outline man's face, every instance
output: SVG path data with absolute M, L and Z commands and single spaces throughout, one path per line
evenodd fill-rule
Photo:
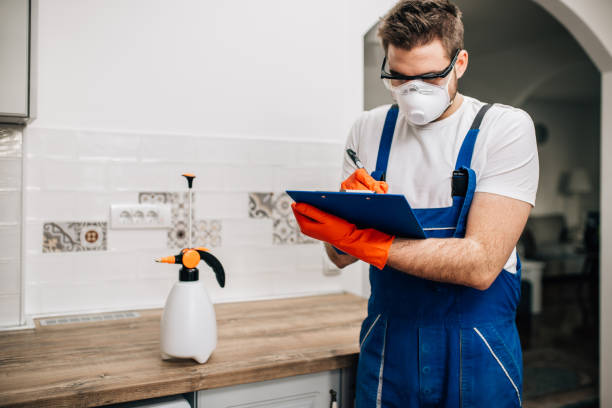
M 412 48 L 408 50 L 389 44 L 387 54 L 389 69 L 392 74 L 400 74 L 408 76 L 422 75 L 428 73 L 437 73 L 442 71 L 449 65 L 451 61 L 442 43 L 439 39 L 435 40 L 425 45 Z M 467 67 L 468 56 L 466 51 L 462 50 L 459 54 L 453 70 L 444 78 L 428 79 L 424 81 L 437 85 L 443 86 L 450 80 L 448 88 L 450 99 L 453 100 L 457 92 L 457 83 L 459 78 L 463 75 Z M 395 86 L 401 85 L 402 81 L 392 80 L 392 84 Z

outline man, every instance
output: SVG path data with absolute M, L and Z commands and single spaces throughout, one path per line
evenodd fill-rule
M 426 233 L 427 239 L 404 239 L 371 229 L 359 229 L 346 221 L 303 203 L 293 204 L 296 218 L 304 234 L 325 241 L 329 258 L 341 268 L 360 259 L 370 263 L 371 295 L 368 304 L 368 316 L 362 324 L 357 382 L 357 407 L 521 407 L 522 355 L 514 318 L 520 294 L 520 263 L 515 247 L 535 200 L 538 180 L 538 162 L 534 128 L 530 117 L 524 111 L 504 105 L 489 105 L 458 93 L 458 82 L 468 67 L 468 53 L 463 48 L 463 29 L 460 10 L 447 0 L 402 0 L 382 20 L 379 32 L 386 55 L 381 74 L 397 105 L 379 107 L 361 115 L 350 132 L 346 147 L 354 150 L 367 170 L 360 169 L 346 156 L 342 189 L 361 189 L 405 195 Z M 379 181 L 384 173 L 387 181 Z

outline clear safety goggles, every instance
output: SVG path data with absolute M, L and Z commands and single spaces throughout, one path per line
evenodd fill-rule
M 424 80 L 424 81 L 447 77 L 454 67 L 461 49 L 457 49 L 449 65 L 443 70 L 437 73 L 428 73 L 420 75 L 410 76 L 405 75 L 393 72 L 389 69 L 386 56 L 384 57 L 381 69 L 381 78 L 387 89 L 391 90 L 409 81 L 416 80 Z

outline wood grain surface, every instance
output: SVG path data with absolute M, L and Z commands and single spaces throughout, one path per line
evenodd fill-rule
M 159 345 L 161 309 L 139 310 L 141 317 L 92 323 L 78 323 L 55 326 L 40 326 L 36 320 L 36 329 L 0 332 L 0 406 L 72 407 L 101 405 L 182 393 L 355 366 L 358 353 L 358 335 L 360 324 L 366 313 L 366 300 L 349 293 L 274 300 L 220 304 L 215 305 L 218 324 L 218 346 L 207 363 L 201 365 L 193 360 L 161 360 Z

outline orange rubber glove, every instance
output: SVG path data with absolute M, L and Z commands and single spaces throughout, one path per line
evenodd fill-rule
M 334 216 L 306 203 L 292 203 L 293 212 L 302 232 L 306 235 L 319 240 L 328 242 L 339 249 L 379 268 L 383 269 L 387 261 L 390 247 L 395 237 L 371 228 L 365 229 L 357 229 L 356 225 L 352 224 L 341 218 Z
M 378 181 L 371 177 L 364 168 L 360 168 L 351 174 L 346 180 L 341 183 L 341 188 L 344 190 L 367 190 L 374 191 L 378 193 L 388 193 L 388 186 L 386 182 L 382 181 Z

